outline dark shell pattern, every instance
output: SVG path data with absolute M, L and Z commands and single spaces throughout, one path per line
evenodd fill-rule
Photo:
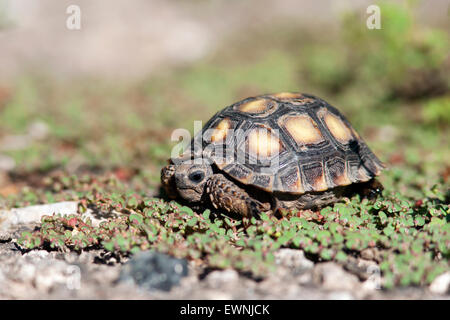
M 201 156 L 215 163 L 218 168 L 241 183 L 259 188 L 269 192 L 277 192 L 299 194 L 324 191 L 336 187 L 367 181 L 378 175 L 384 167 L 381 161 L 377 158 L 343 115 L 336 109 L 323 100 L 308 94 L 292 93 L 280 93 L 247 98 L 227 107 L 216 114 L 206 123 L 201 132 L 191 142 L 190 150 L 191 158 Z

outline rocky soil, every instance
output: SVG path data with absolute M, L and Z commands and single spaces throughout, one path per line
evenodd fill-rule
M 0 212 L 0 299 L 7 299 L 449 299 L 450 274 L 446 273 L 439 277 L 427 288 L 410 287 L 386 291 L 379 288 L 379 277 L 377 265 L 370 260 L 356 259 L 348 262 L 342 266 L 333 262 L 315 263 L 305 257 L 303 251 L 284 248 L 276 253 L 276 270 L 265 279 L 256 279 L 231 269 L 223 270 L 207 270 L 190 262 L 180 261 L 180 265 L 172 264 L 173 267 L 162 267 L 171 261 L 171 257 L 158 255 L 159 266 L 155 266 L 147 254 L 137 254 L 134 258 L 121 260 L 99 249 L 80 253 L 39 250 L 26 251 L 17 244 L 17 240 L 23 230 L 32 230 L 37 227 L 42 212 L 67 212 L 76 207 L 76 203 L 66 202 L 55 204 L 31 207 Z M 174 278 L 173 286 L 158 286 L 159 281 L 163 281 Z M 143 285 L 139 279 L 152 279 L 154 286 Z M 188 267 L 186 271 L 179 267 L 183 264 Z M 148 263 L 148 268 L 142 268 L 143 263 Z M 139 264 L 141 269 L 131 268 Z M 368 258 L 374 253 L 366 252 Z

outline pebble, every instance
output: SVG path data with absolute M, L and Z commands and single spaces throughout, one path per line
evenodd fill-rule
M 8 237 L 7 231 L 13 226 L 21 224 L 40 223 L 42 216 L 47 215 L 59 214 L 63 215 L 78 214 L 78 202 L 74 201 L 64 201 L 62 202 L 30 206 L 19 208 L 15 208 L 8 210 L 0 210 L 0 239 Z M 98 226 L 102 221 L 106 219 L 108 215 L 112 216 L 116 213 L 106 213 L 103 217 L 101 212 L 95 214 L 89 209 L 81 215 L 84 218 L 90 218 L 93 226 Z M 102 216 L 99 219 L 98 216 Z
M 24 254 L 23 257 L 32 259 L 33 260 L 41 260 L 46 258 L 49 256 L 49 252 L 45 250 L 35 250 Z
M 129 283 L 135 284 L 144 289 L 150 291 L 155 289 L 157 290 L 170 291 L 170 289 L 180 283 L 181 278 L 186 277 L 188 274 L 187 260 L 183 259 L 178 259 L 171 256 L 153 251 L 144 251 L 134 255 L 124 266 L 119 277 L 119 281 Z
M 307 270 L 311 270 L 314 266 L 314 263 L 306 258 L 302 250 L 296 249 L 283 248 L 278 250 L 274 253 L 275 259 L 276 264 L 292 269 L 296 273 L 301 273 Z
M 429 288 L 429 289 L 432 293 L 439 294 L 445 294 L 450 292 L 450 272 L 445 272 L 434 279 L 431 284 Z
M 350 273 L 344 271 L 344 269 L 339 265 L 335 263 L 330 262 L 318 264 L 313 271 L 313 277 L 316 283 L 321 284 L 324 289 L 341 291 L 342 290 L 351 290 L 355 288 L 359 283 L 358 278 Z
M 205 279 L 206 283 L 212 288 L 218 288 L 229 285 L 233 285 L 237 283 L 239 280 L 239 275 L 237 271 L 230 269 L 225 269 L 227 270 L 219 271 L 214 271 L 208 274 Z
M 59 213 L 63 215 L 73 214 L 77 213 L 78 209 L 78 203 L 74 201 L 64 201 L 66 202 L 61 202 L 49 204 L 37 205 L 20 208 L 14 208 L 10 210 L 4 210 L 0 211 L 0 220 L 3 220 L 0 225 L 0 229 L 4 229 L 12 225 L 40 222 L 42 216 L 47 215 L 51 215 L 54 213 Z

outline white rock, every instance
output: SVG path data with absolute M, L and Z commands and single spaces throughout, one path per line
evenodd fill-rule
M 31 260 L 40 260 L 45 259 L 49 256 L 49 252 L 45 250 L 34 250 L 24 254 L 23 257 L 28 258 Z
M 358 286 L 359 282 L 358 278 L 356 276 L 345 271 L 342 267 L 335 263 L 330 262 L 318 264 L 314 269 L 313 273 L 315 281 L 322 285 L 323 288 L 329 290 L 351 290 Z
M 227 270 L 219 271 L 214 271 L 207 275 L 208 276 L 204 279 L 209 285 L 209 286 L 213 288 L 217 288 L 221 287 L 225 285 L 230 285 L 234 284 L 239 281 L 239 275 L 235 270 L 229 269 L 225 269 Z
M 64 215 L 73 214 L 77 213 L 78 203 L 74 201 L 68 201 L 66 202 L 62 202 L 49 204 L 37 205 L 20 208 L 14 208 L 8 211 L 0 211 L 0 219 L 5 219 L 3 223 L 0 225 L 0 229 L 5 223 L 14 224 L 23 224 L 28 223 L 39 222 L 44 215 L 51 215 L 54 213 L 58 213 Z
M 435 278 L 429 287 L 430 291 L 436 294 L 445 294 L 449 292 L 450 290 L 450 272 L 448 271 L 444 273 Z
M 369 279 L 363 282 L 361 287 L 364 290 L 370 291 L 377 290 L 381 289 L 381 278 L 379 279 L 373 278 L 369 278 Z
M 14 208 L 10 210 L 0 210 L 0 235 L 8 230 L 13 225 L 32 223 L 39 223 L 44 215 L 48 215 L 59 214 L 63 215 L 78 214 L 78 202 L 74 201 L 65 201 L 56 203 L 37 205 L 20 208 Z M 82 216 L 84 218 L 90 218 L 93 226 L 97 226 L 108 217 L 112 215 L 117 215 L 117 213 L 110 213 L 104 214 L 104 217 L 100 218 L 96 215 L 93 214 L 92 210 L 88 209 Z
M 296 249 L 283 248 L 278 250 L 274 253 L 276 265 L 277 264 L 296 270 L 294 271 L 303 271 L 312 269 L 314 267 L 314 263 L 306 258 L 302 250 Z

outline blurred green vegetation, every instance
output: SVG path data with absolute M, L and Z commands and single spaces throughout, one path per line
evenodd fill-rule
M 144 202 L 159 194 L 159 172 L 175 142 L 170 141 L 171 130 L 181 127 L 193 130 L 193 119 L 206 121 L 218 110 L 247 96 L 280 91 L 298 91 L 317 95 L 337 107 L 345 114 L 372 149 L 389 167 L 379 178 L 386 190 L 376 204 L 369 204 L 356 198 L 323 210 L 324 220 L 308 219 L 297 228 L 299 221 L 292 218 L 276 222 L 271 218 L 264 222 L 254 222 L 254 229 L 232 231 L 228 236 L 245 249 L 239 253 L 223 238 L 220 230 L 209 241 L 203 252 L 196 241 L 205 241 L 202 219 L 191 212 L 179 222 L 189 233 L 180 235 L 177 228 L 167 225 L 161 214 L 181 210 L 174 204 L 146 202 L 136 210 L 145 217 L 158 220 L 156 228 L 167 228 L 165 240 L 154 244 L 146 240 L 144 246 L 162 248 L 171 253 L 174 240 L 186 252 L 177 255 L 195 258 L 207 251 L 205 263 L 213 267 L 232 267 L 257 273 L 251 265 L 259 261 L 262 266 L 273 261 L 264 257 L 278 246 L 300 247 L 320 260 L 344 261 L 347 256 L 359 256 L 362 250 L 375 246 L 382 252 L 381 266 L 387 286 L 428 283 L 443 270 L 448 269 L 450 176 L 450 84 L 449 35 L 447 30 L 428 28 L 418 24 L 413 2 L 401 3 L 381 2 L 382 30 L 367 30 L 364 14 L 349 12 L 342 17 L 341 32 L 334 36 L 321 32 L 312 34 L 283 26 L 246 34 L 245 41 L 230 41 L 208 58 L 191 66 L 169 71 L 136 83 L 112 83 L 96 79 L 70 80 L 58 83 L 44 75 L 25 76 L 6 89 L 8 93 L 0 96 L 0 138 L 10 135 L 28 136 L 32 123 L 40 121 L 48 126 L 49 134 L 43 139 L 33 139 L 22 149 L 2 151 L 16 160 L 17 166 L 10 175 L 11 183 L 19 186 L 15 192 L 0 190 L 0 205 L 7 207 L 69 199 L 87 199 L 97 205 L 106 196 L 108 205 L 118 205 L 132 193 Z M 136 241 L 144 241 L 133 234 L 131 239 L 119 240 L 130 251 Z M 225 262 L 212 251 L 225 247 L 231 258 Z M 335 213 L 348 216 L 347 222 L 332 224 Z M 104 246 L 112 250 L 124 250 L 114 246 L 114 237 L 110 235 Z M 105 185 L 98 181 L 112 177 L 121 182 Z M 293 229 L 303 234 L 304 238 L 291 237 Z M 62 240 L 72 245 L 70 236 Z
M 360 16 L 353 12 L 346 14 L 343 18 L 342 33 L 339 39 L 339 44 L 330 49 L 328 44 L 312 46 L 305 60 L 305 68 L 314 83 L 332 92 L 363 90 L 369 99 L 367 102 L 371 107 L 386 101 L 400 98 L 409 99 L 415 99 L 445 93 L 448 88 L 449 82 L 448 66 L 449 40 L 448 33 L 442 30 L 432 29 L 417 25 L 415 21 L 413 5 L 401 5 L 390 2 L 381 2 L 380 7 L 382 14 L 382 29 L 368 31 Z

